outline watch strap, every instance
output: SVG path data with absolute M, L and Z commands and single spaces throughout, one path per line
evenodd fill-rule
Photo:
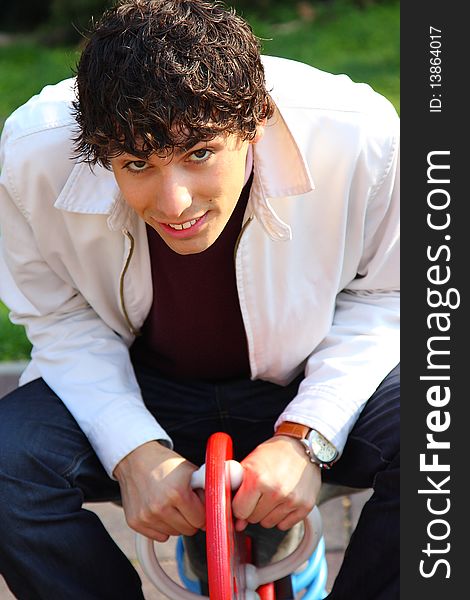
M 274 435 L 284 435 L 295 438 L 301 440 L 306 438 L 308 434 L 311 430 L 311 428 L 305 425 L 300 424 L 288 421 L 284 421 L 277 429 Z
M 337 459 L 338 454 L 336 451 L 336 457 L 330 462 L 325 462 L 315 455 L 307 438 L 308 438 L 309 433 L 313 431 L 312 428 L 301 424 L 288 421 L 284 421 L 277 429 L 274 435 L 283 435 L 295 438 L 302 444 L 311 462 L 317 465 L 322 469 L 330 469 Z

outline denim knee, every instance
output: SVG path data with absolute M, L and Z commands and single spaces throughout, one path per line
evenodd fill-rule
M 34 461 L 33 450 L 30 446 L 35 444 L 34 439 L 34 431 L 31 430 L 31 423 L 19 415 L 18 411 L 10 409 L 11 403 L 8 396 L 0 400 L 0 481 L 2 481 L 0 488 L 0 495 L 3 491 L 4 487 L 3 477 L 12 478 L 22 478 L 30 471 Z
M 7 477 L 19 480 L 40 483 L 51 483 L 51 478 L 67 478 L 79 460 L 92 451 L 87 439 L 63 403 L 42 380 L 36 380 L 17 389 L 0 400 L 0 477 Z M 52 485 L 58 485 L 57 480 Z

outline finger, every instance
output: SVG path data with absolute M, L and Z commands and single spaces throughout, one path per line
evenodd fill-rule
M 298 520 L 302 520 L 310 511 L 313 507 L 313 504 L 303 498 L 299 498 L 296 494 L 291 494 L 285 497 L 280 497 L 275 492 L 264 494 L 257 506 L 253 514 L 248 517 L 249 523 L 259 523 L 264 527 L 270 527 L 277 526 L 285 520 L 295 514 Z
M 136 531 L 144 533 L 147 535 L 148 531 L 158 532 L 167 536 L 188 535 L 193 535 L 197 532 L 197 528 L 190 524 L 178 509 L 172 506 L 168 506 L 162 509 L 160 507 L 158 511 L 146 512 L 145 515 L 129 516 L 127 520 L 129 526 Z
M 286 517 L 277 524 L 278 529 L 285 531 L 291 528 L 299 522 L 305 519 L 308 513 L 303 510 L 297 509 L 288 514 Z
M 189 488 L 187 492 L 180 492 L 177 490 L 172 490 L 172 494 L 168 502 L 164 508 L 159 507 L 159 510 L 154 512 L 156 519 L 165 523 L 178 530 L 178 533 L 186 535 L 194 535 L 195 532 L 205 526 L 205 507 L 198 494 Z
M 155 530 L 148 530 L 148 531 L 144 533 L 142 532 L 138 532 L 141 533 L 146 537 L 153 540 L 158 542 L 161 543 L 167 542 L 170 536 L 162 533 Z
M 265 528 L 271 528 L 277 526 L 286 519 L 294 512 L 298 509 L 293 509 L 284 503 L 277 506 L 271 511 L 258 521 L 261 526 Z
M 235 524 L 235 529 L 237 532 L 241 532 L 244 531 L 248 524 L 248 521 L 246 520 L 240 519 L 236 519 Z
M 254 511 L 261 497 L 261 492 L 255 489 L 250 489 L 242 483 L 233 500 L 232 505 L 232 510 L 235 517 L 241 520 L 247 520 Z
M 206 528 L 205 523 L 206 514 L 205 511 L 205 490 L 201 488 L 196 488 L 198 489 L 194 489 L 194 492 L 197 496 L 201 502 L 203 510 L 202 511 L 203 514 L 201 515 L 203 520 L 203 524 L 199 526 L 199 529 L 205 531 Z
M 205 521 L 206 517 L 205 510 L 205 496 L 203 490 L 190 490 L 190 497 L 189 502 L 178 508 L 186 520 L 194 527 L 198 529 L 201 529 L 205 527 Z
M 198 497 L 203 505 L 205 505 L 205 490 L 200 488 L 198 488 L 194 490 L 194 492 Z
M 125 517 L 129 526 L 136 531 L 148 537 L 152 537 L 157 534 L 169 536 L 180 534 L 181 521 L 183 521 L 183 527 L 185 523 L 175 509 L 170 511 L 166 511 L 166 515 L 159 514 L 159 516 L 154 515 L 150 515 L 145 518 L 139 518 L 135 516 Z
M 154 527 L 144 526 L 140 523 L 136 526 L 128 522 L 129 527 L 138 533 L 150 539 L 160 542 L 165 542 L 169 539 L 169 535 L 161 531 Z
M 144 534 L 148 537 L 153 537 L 158 534 L 164 536 L 194 535 L 197 531 L 197 529 L 189 525 L 181 516 L 175 516 L 171 518 L 171 522 L 167 521 L 156 521 L 150 524 L 142 525 L 137 528 L 133 528 L 141 532 L 145 532 Z
M 164 533 L 171 535 L 185 535 L 192 536 L 197 532 L 199 528 L 195 526 L 187 520 L 186 516 L 179 510 L 175 508 L 172 508 L 164 514 L 162 521 L 158 521 L 151 525 Z
M 277 510 L 280 516 L 285 517 L 293 508 L 287 505 L 283 498 L 280 498 L 276 495 L 269 492 L 262 494 L 253 512 L 246 519 L 250 524 L 259 523 L 265 519 L 275 510 Z

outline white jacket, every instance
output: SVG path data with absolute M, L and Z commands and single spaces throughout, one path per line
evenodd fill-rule
M 366 85 L 353 83 L 348 77 L 331 75 L 294 61 L 265 57 L 267 84 L 278 110 L 268 124 L 264 137 L 254 148 L 254 178 L 236 258 L 237 288 L 247 336 L 252 377 L 285 385 L 304 369 L 305 377 L 296 396 L 277 421 L 290 420 L 316 427 L 341 450 L 358 414 L 379 383 L 399 361 L 398 188 L 398 118 L 391 104 Z M 111 171 L 74 161 L 71 139 L 75 125 L 69 107 L 74 96 L 73 79 L 46 88 L 19 109 L 5 122 L 0 151 L 0 224 L 3 250 L 0 256 L 0 297 L 11 309 L 11 321 L 24 325 L 33 346 L 31 362 L 20 379 L 21 385 L 40 376 L 60 396 L 89 439 L 109 475 L 124 456 L 147 440 L 170 438 L 145 408 L 127 351 L 148 313 L 153 299 L 145 223 L 124 203 Z

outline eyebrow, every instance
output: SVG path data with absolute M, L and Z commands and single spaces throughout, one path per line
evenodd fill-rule
M 175 151 L 180 151 L 181 154 L 190 150 L 200 143 L 204 143 L 208 144 L 209 142 L 214 140 L 209 140 L 201 138 L 193 137 L 194 138 L 190 138 L 186 141 L 185 145 L 180 148 L 175 148 Z
M 174 153 L 179 156 L 189 151 L 193 148 L 200 143 L 208 143 L 214 140 L 206 140 L 202 138 L 194 137 L 187 140 L 184 146 L 176 146 L 172 149 Z M 117 157 L 126 160 L 133 159 L 142 160 L 146 160 L 146 159 L 138 157 L 138 155 L 128 152 L 124 152 Z

